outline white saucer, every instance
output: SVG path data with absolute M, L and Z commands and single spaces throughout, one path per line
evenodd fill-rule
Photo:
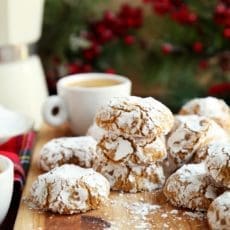
M 0 144 L 4 143 L 5 142 L 12 137 L 18 135 L 22 134 L 27 132 L 33 128 L 33 120 L 30 118 L 20 113 L 9 110 L 4 107 L 0 105 Z

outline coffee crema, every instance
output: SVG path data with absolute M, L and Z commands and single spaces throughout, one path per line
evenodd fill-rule
M 69 87 L 73 88 L 76 87 L 90 88 L 97 87 L 104 87 L 116 85 L 121 84 L 121 82 L 117 80 L 111 79 L 87 79 L 85 80 L 78 80 L 66 83 L 66 86 Z

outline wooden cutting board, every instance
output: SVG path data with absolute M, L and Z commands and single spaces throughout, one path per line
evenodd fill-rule
M 116 229 L 120 230 L 135 229 L 143 230 L 148 229 L 160 230 L 165 229 L 177 230 L 182 229 L 196 230 L 200 229 L 204 230 L 208 228 L 207 220 L 205 215 L 201 213 L 190 212 L 189 210 L 180 210 L 170 205 L 166 200 L 161 191 L 157 191 L 152 193 L 146 192 L 134 194 L 112 192 L 108 201 L 102 206 L 98 210 L 94 210 L 83 214 L 67 215 L 60 215 L 47 212 L 40 212 L 29 209 L 22 200 L 21 202 L 14 228 L 16 230 L 71 230 L 75 229 L 86 230 Z M 49 140 L 55 137 L 64 136 L 71 136 L 70 132 L 67 126 L 56 129 L 44 125 L 39 132 L 32 158 L 31 166 L 28 175 L 27 182 L 22 197 L 25 197 L 28 193 L 32 183 L 42 171 L 38 169 L 39 152 L 42 146 Z

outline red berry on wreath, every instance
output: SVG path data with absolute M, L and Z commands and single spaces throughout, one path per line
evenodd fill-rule
M 215 13 L 221 15 L 223 15 L 224 14 L 226 10 L 226 6 L 222 3 L 220 3 L 216 6 L 215 11 Z
M 104 21 L 107 23 L 113 22 L 114 21 L 116 16 L 115 15 L 113 12 L 108 10 L 109 11 L 105 11 L 104 14 Z
M 68 74 L 74 74 L 79 72 L 80 71 L 80 67 L 78 65 L 74 63 L 71 63 L 67 65 L 67 68 Z
M 100 41 L 103 43 L 107 42 L 111 40 L 112 40 L 113 36 L 113 32 L 109 29 L 105 29 L 103 33 L 101 34 L 100 35 Z
M 194 52 L 199 53 L 201 53 L 203 50 L 203 43 L 199 41 L 196 41 L 193 45 L 192 47 Z
M 230 26 L 229 28 L 225 28 L 223 32 L 224 37 L 228 39 L 230 39 Z
M 197 22 L 198 17 L 197 16 L 195 13 L 190 13 L 188 16 L 188 22 L 192 24 L 196 22 Z
M 166 55 L 171 53 L 173 51 L 173 47 L 170 43 L 166 43 L 164 44 L 163 44 L 161 48 L 162 52 Z
M 134 36 L 130 35 L 126 35 L 124 38 L 124 43 L 127 45 L 132 45 L 135 41 L 135 40 Z
M 115 69 L 111 68 L 109 68 L 105 70 L 105 73 L 114 74 L 116 73 Z
M 153 3 L 153 9 L 157 14 L 162 15 L 166 14 L 167 13 L 171 10 L 172 6 L 170 0 L 163 0 L 161 1 L 157 1 Z
M 93 68 L 92 67 L 90 64 L 83 64 L 83 66 L 81 68 L 81 72 L 88 73 L 86 72 L 91 72 Z
M 206 60 L 200 60 L 199 64 L 199 68 L 204 70 L 208 68 L 208 61 Z

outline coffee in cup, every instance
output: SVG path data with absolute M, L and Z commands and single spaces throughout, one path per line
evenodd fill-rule
M 111 79 L 85 79 L 87 80 L 78 81 L 74 81 L 67 84 L 68 87 L 82 87 L 86 88 L 91 87 L 106 87 L 120 84 L 121 82 L 117 80 Z

